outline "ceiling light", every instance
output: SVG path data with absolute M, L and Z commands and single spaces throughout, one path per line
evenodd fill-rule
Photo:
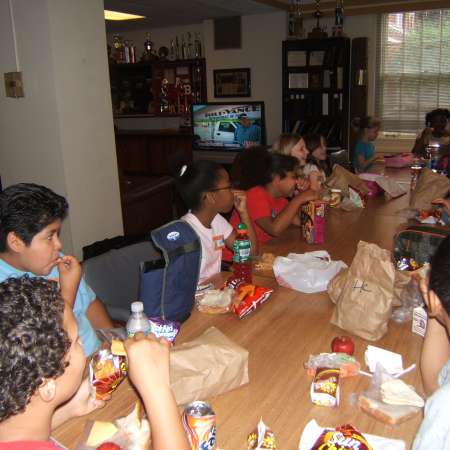
M 104 16 L 105 20 L 121 21 L 126 20 L 142 19 L 146 17 L 145 16 L 137 15 L 115 11 L 108 10 L 104 10 Z

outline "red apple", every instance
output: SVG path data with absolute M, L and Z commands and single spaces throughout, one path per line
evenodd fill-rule
M 354 344 L 352 339 L 348 336 L 337 336 L 332 340 L 331 347 L 333 352 L 338 353 L 346 353 L 349 355 L 353 355 L 354 351 Z
M 97 450 L 121 450 L 121 447 L 118 445 L 114 443 L 110 442 L 106 442 L 97 447 Z

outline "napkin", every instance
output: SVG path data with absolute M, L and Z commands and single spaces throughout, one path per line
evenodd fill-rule
M 403 371 L 402 357 L 400 354 L 393 352 L 374 346 L 368 345 L 365 354 L 365 361 L 371 372 L 375 372 L 376 364 L 379 363 L 383 366 L 388 373 L 393 375 Z

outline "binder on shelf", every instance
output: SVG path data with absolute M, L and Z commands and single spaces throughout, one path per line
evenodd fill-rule
M 308 73 L 289 73 L 288 81 L 288 85 L 289 89 L 306 89 L 309 87 L 308 82 Z
M 323 93 L 322 96 L 322 114 L 324 115 L 328 115 L 329 105 L 328 106 L 329 101 L 329 97 L 327 93 Z
M 343 67 L 337 67 L 337 89 L 343 89 Z
M 329 88 L 331 87 L 331 83 L 330 70 L 324 70 L 323 73 L 323 88 Z
M 307 65 L 306 54 L 307 56 L 306 51 L 288 51 L 287 54 L 287 66 L 290 67 L 302 67 Z

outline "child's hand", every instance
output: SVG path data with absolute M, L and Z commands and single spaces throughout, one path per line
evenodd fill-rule
M 307 190 L 310 188 L 310 184 L 309 179 L 305 178 L 298 178 L 297 181 L 296 187 L 298 191 L 302 192 Z
M 311 189 L 309 189 L 301 193 L 296 197 L 299 198 L 302 203 L 306 203 L 306 202 L 315 200 L 319 199 L 319 192 Z
M 90 385 L 89 379 L 85 378 L 80 385 L 77 391 L 74 395 L 64 406 L 69 417 L 78 417 L 86 415 L 95 410 L 101 408 L 105 406 L 105 401 L 96 399 Z M 106 399 L 109 400 L 110 396 Z
M 234 205 L 236 209 L 240 215 L 243 213 L 247 213 L 247 199 L 245 191 L 239 190 L 233 190 L 234 200 Z
M 80 264 L 74 256 L 66 255 L 58 259 L 57 263 L 59 274 L 60 291 L 64 300 L 73 306 L 76 296 L 82 273 L 82 269 Z
M 433 200 L 431 203 L 435 205 L 439 205 L 443 207 L 444 208 L 446 212 L 450 214 L 450 199 L 445 199 L 440 198 Z
M 170 386 L 169 373 L 169 344 L 165 339 L 158 340 L 150 333 L 147 337 L 142 333 L 138 333 L 131 338 L 128 338 L 124 343 L 128 359 L 129 377 L 140 393 L 159 389 Z

